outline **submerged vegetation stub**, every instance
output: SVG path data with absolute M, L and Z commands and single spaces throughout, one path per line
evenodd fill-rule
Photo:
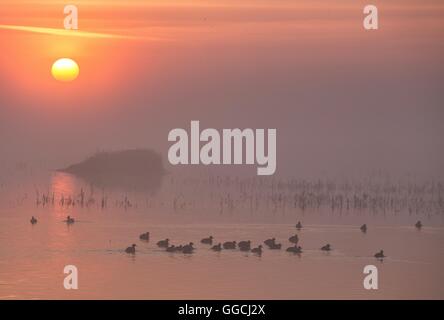
M 72 174 L 87 181 L 88 182 L 98 186 L 114 188 L 135 189 L 140 190 L 155 191 L 161 186 L 162 179 L 166 172 L 163 166 L 161 155 L 152 150 L 144 149 L 137 149 L 135 150 L 130 150 L 111 152 L 101 152 L 94 155 L 81 162 L 59 170 L 60 171 Z

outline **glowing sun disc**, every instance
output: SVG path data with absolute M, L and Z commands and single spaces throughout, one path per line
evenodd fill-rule
M 65 82 L 69 82 L 74 80 L 78 77 L 79 73 L 79 67 L 77 63 L 73 60 L 68 58 L 63 58 L 54 62 L 52 66 L 51 73 L 54 78 L 59 81 Z

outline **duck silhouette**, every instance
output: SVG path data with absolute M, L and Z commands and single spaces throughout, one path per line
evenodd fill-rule
M 149 239 L 150 233 L 148 232 L 141 234 L 139 237 L 140 240 L 143 240 L 148 241 Z
M 296 235 L 290 237 L 289 240 L 291 243 L 297 244 L 299 240 L 299 238 L 297 234 L 294 234 Z
M 254 248 L 250 251 L 255 254 L 260 255 L 262 254 L 262 245 L 260 245 L 256 248 Z
M 302 225 L 300 221 L 296 224 L 296 229 L 300 230 L 301 228 L 302 230 Z
M 249 240 L 247 241 L 240 241 L 238 244 L 239 249 L 242 251 L 250 251 L 251 249 L 251 241 Z
M 275 244 L 275 240 L 276 240 L 275 238 L 271 238 L 266 240 L 265 239 L 264 244 L 267 245 L 269 247 Z
M 213 246 L 211 249 L 211 250 L 216 251 L 220 251 L 222 250 L 222 246 L 221 243 L 217 243 L 219 244 Z
M 212 245 L 213 241 L 213 236 L 209 236 L 208 238 L 203 238 L 201 241 L 202 244 L 207 244 Z
M 368 225 L 364 224 L 360 227 L 360 230 L 364 233 L 368 232 L 367 231 L 367 226 Z
M 287 252 L 291 252 L 297 254 L 302 253 L 302 248 L 299 246 L 295 245 L 295 246 L 290 247 L 286 249 Z
M 273 243 L 273 244 L 269 246 L 269 249 L 274 250 L 280 250 L 282 246 L 282 244 Z
M 187 254 L 189 254 L 193 253 L 194 249 L 193 244 L 191 241 L 188 245 L 183 246 L 182 251 L 182 253 Z
M 423 225 L 422 225 L 421 221 L 418 220 L 416 224 L 415 225 L 415 226 L 418 230 L 422 228 Z
M 33 225 L 37 223 L 37 220 L 33 215 L 30 221 L 31 224 Z
M 136 250 L 135 251 L 136 244 L 132 244 L 132 246 L 126 248 L 125 252 L 129 254 L 135 254 Z
M 170 245 L 172 246 L 168 246 L 166 249 L 167 252 L 176 252 L 177 249 L 175 245 Z
M 332 250 L 330 244 L 327 244 L 322 247 L 321 248 L 322 251 L 331 251 Z
M 382 259 L 386 257 L 384 254 L 383 250 L 379 250 L 381 251 L 377 253 L 373 256 L 378 259 Z
M 224 243 L 223 244 L 223 248 L 226 249 L 236 249 L 236 241 L 228 241 Z
M 68 215 L 66 221 L 67 224 L 73 224 L 75 222 L 74 218 L 73 218 Z
M 167 238 L 168 239 L 158 241 L 157 243 L 158 247 L 165 248 L 167 248 L 169 245 L 169 239 Z

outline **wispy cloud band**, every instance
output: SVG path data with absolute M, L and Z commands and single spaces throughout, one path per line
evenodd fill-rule
M 75 30 L 69 30 L 53 28 L 41 27 L 30 26 L 8 25 L 0 25 L 0 29 L 6 30 L 10 30 L 26 32 L 38 33 L 43 34 L 59 36 L 78 37 L 86 38 L 101 39 L 124 39 L 143 40 L 162 41 L 167 39 L 151 37 L 129 35 L 125 35 L 108 33 L 101 33 L 85 31 Z

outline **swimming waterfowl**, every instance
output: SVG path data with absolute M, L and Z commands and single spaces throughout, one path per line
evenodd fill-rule
M 149 239 L 149 237 L 150 233 L 148 232 L 141 234 L 139 237 L 140 240 L 144 240 L 148 241 Z
M 37 223 L 37 220 L 33 215 L 30 221 L 32 225 L 33 223 L 33 225 Z
M 167 248 L 169 244 L 169 239 L 167 238 L 168 239 L 158 241 L 157 244 L 160 247 Z
M 421 229 L 422 228 L 422 224 L 421 221 L 417 221 L 417 224 L 416 222 L 415 226 L 417 229 Z
M 295 235 L 290 237 L 289 240 L 291 243 L 297 244 L 299 240 L 298 236 L 296 233 Z
M 227 241 L 229 242 L 225 242 L 223 245 L 223 248 L 226 249 L 236 249 L 236 241 Z
M 271 238 L 266 240 L 265 239 L 264 244 L 270 247 L 271 246 L 275 244 L 275 240 L 276 240 L 275 238 Z
M 250 251 L 253 253 L 260 255 L 262 254 L 262 245 L 260 245 L 256 248 L 254 248 Z
M 273 243 L 273 244 L 269 246 L 269 249 L 274 250 L 280 250 L 282 246 L 282 244 Z
M 213 240 L 213 236 L 209 236 L 208 238 L 203 238 L 201 241 L 201 243 L 206 244 L 212 245 Z
M 136 244 L 132 244 L 132 246 L 126 248 L 125 252 L 129 254 L 135 254 L 135 250 Z
M 330 244 L 327 244 L 322 247 L 321 248 L 322 251 L 331 251 L 332 250 Z
M 295 246 L 287 248 L 286 252 L 287 250 L 287 252 L 298 253 L 296 254 L 302 253 L 302 248 L 299 246 L 295 245 Z
M 374 255 L 375 258 L 380 259 L 387 257 L 385 256 L 383 250 L 379 250 L 381 251 L 379 252 Z
M 183 246 L 182 251 L 185 254 L 189 254 L 193 253 L 194 247 L 193 248 L 193 243 L 191 242 L 187 245 Z
M 216 251 L 220 251 L 222 250 L 222 246 L 221 243 L 217 243 L 219 244 L 213 246 L 211 249 L 211 250 Z
M 175 245 L 170 245 L 172 246 L 168 246 L 166 249 L 167 252 L 176 252 L 177 249 Z
M 68 214 L 66 222 L 68 224 L 73 224 L 75 222 L 74 218 L 71 218 Z
M 366 224 L 363 224 L 360 228 L 360 230 L 364 233 L 368 232 L 367 231 L 367 227 Z
M 242 241 L 238 243 L 238 246 L 241 251 L 250 251 L 251 249 L 251 241 L 249 240 L 247 241 Z
M 302 229 L 302 225 L 300 221 L 296 224 L 296 228 L 299 230 Z

